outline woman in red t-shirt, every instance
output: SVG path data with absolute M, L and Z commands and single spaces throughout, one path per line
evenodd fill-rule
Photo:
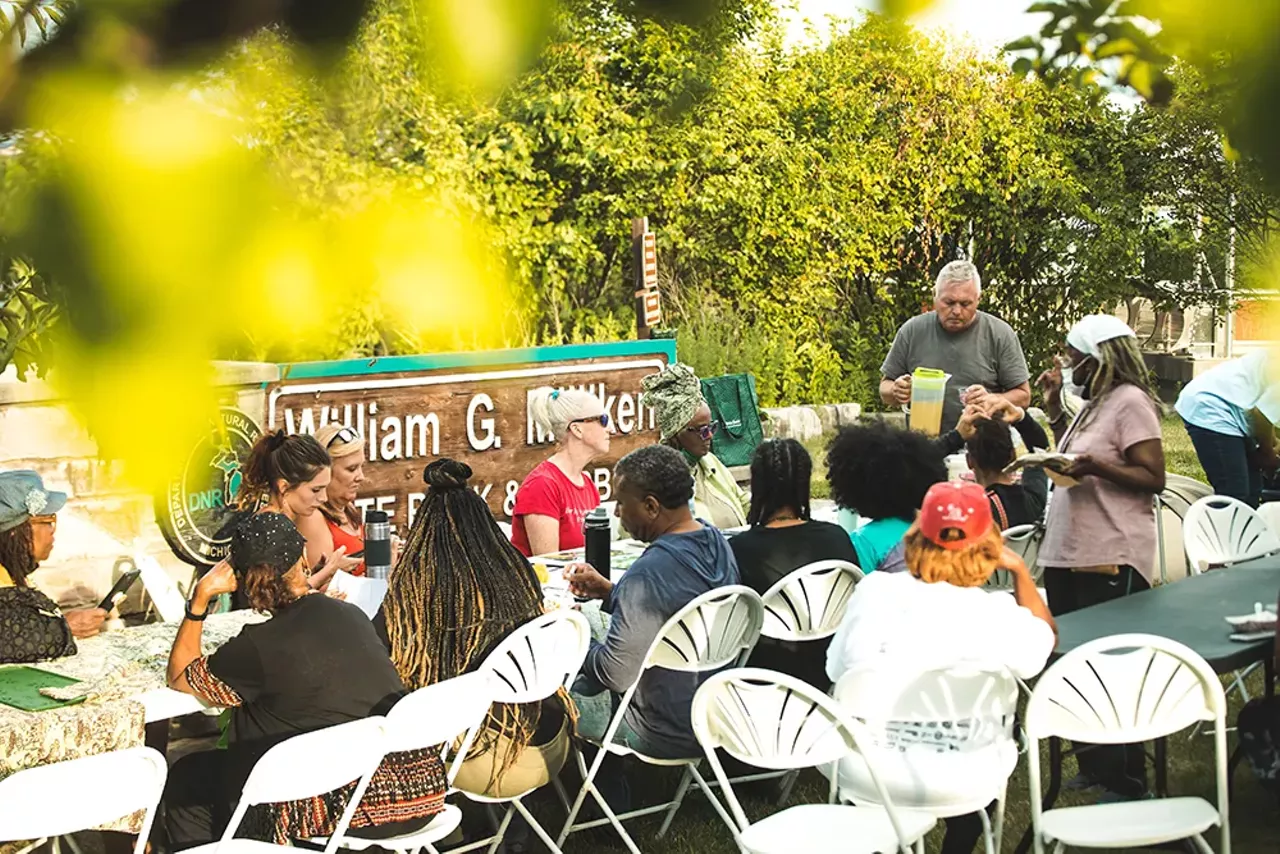
M 608 453 L 613 427 L 601 401 L 591 393 L 576 389 L 559 390 L 541 387 L 530 394 L 529 414 L 541 431 L 557 439 L 558 449 L 550 458 L 537 466 L 523 481 L 517 492 L 513 511 L 512 542 L 521 553 L 528 556 L 582 547 L 584 543 L 583 526 L 585 515 L 600 504 L 600 496 L 593 480 L 584 470 L 592 460 Z

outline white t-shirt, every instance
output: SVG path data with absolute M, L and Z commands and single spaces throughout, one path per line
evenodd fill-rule
M 1041 672 L 1056 643 L 1051 626 L 1006 594 L 978 588 L 964 588 L 945 583 L 926 583 L 907 572 L 893 573 L 874 572 L 858 582 L 841 625 L 829 646 L 826 671 L 833 683 L 854 667 L 909 667 L 920 670 L 942 668 L 963 661 L 1002 666 L 1024 680 Z

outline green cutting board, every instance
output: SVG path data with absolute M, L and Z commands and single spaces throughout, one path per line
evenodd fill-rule
M 68 701 L 61 701 L 42 695 L 39 689 L 51 687 L 62 687 L 79 682 L 79 680 L 29 666 L 0 666 L 0 703 L 21 710 L 34 712 L 58 708 L 83 702 L 83 697 Z

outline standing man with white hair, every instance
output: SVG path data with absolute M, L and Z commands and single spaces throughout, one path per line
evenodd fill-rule
M 981 293 L 981 276 L 970 261 L 958 260 L 947 263 L 936 279 L 934 312 L 913 317 L 900 327 L 881 369 L 880 397 L 887 405 L 907 405 L 911 399 L 911 372 L 922 367 L 944 370 L 951 375 L 945 396 L 941 429 L 944 433 L 956 427 L 965 404 L 979 403 L 990 394 L 1002 396 L 1018 407 L 1025 408 L 1030 404 L 1029 374 L 1024 354 L 1016 334 L 1007 323 L 978 309 Z

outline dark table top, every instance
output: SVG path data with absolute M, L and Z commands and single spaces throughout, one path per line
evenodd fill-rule
M 1215 570 L 1068 614 L 1055 617 L 1059 632 L 1059 643 L 1053 657 L 1057 658 L 1094 639 L 1120 633 L 1145 633 L 1166 637 L 1188 646 L 1200 655 L 1219 673 L 1226 673 L 1265 659 L 1272 654 L 1275 641 L 1271 638 L 1249 644 L 1230 640 L 1231 627 L 1223 618 L 1253 613 L 1255 602 L 1274 605 L 1280 592 L 1280 556 L 1273 555 L 1219 570 Z

